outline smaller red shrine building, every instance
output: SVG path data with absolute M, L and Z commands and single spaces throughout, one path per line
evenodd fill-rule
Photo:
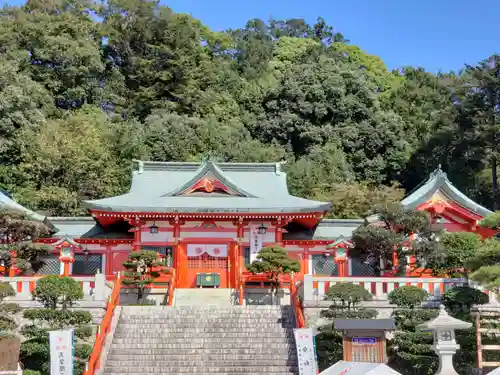
M 164 257 L 166 265 L 176 269 L 176 283 L 178 288 L 197 287 L 197 274 L 214 273 L 220 275 L 220 288 L 235 288 L 245 270 L 245 264 L 250 263 L 262 247 L 278 243 L 288 249 L 290 255 L 301 262 L 301 274 L 311 274 L 319 276 L 373 276 L 373 268 L 346 253 L 352 232 L 365 221 L 358 219 L 349 220 L 323 219 L 333 203 L 309 200 L 290 195 L 281 163 L 217 163 L 211 159 L 200 163 L 160 162 L 138 161 L 138 168 L 133 173 L 130 191 L 124 195 L 84 202 L 91 216 L 70 218 L 51 217 L 43 219 L 54 228 L 54 235 L 42 241 L 57 246 L 63 240 L 73 242 L 77 250 L 70 272 L 75 275 L 94 275 L 99 269 L 111 277 L 121 270 L 130 252 L 142 249 L 155 250 Z M 494 231 L 479 226 L 477 222 L 492 212 L 468 198 L 452 185 L 444 172 L 439 169 L 432 173 L 426 181 L 401 202 L 406 208 L 429 211 L 435 225 L 450 231 L 474 231 L 485 237 L 495 235 Z M 54 254 L 45 258 L 39 274 L 59 274 L 63 270 L 58 257 L 58 251 L 54 247 Z M 16 208 L 21 207 L 5 194 L 0 194 L 0 204 Z M 42 220 L 42 216 L 23 208 L 37 220 Z

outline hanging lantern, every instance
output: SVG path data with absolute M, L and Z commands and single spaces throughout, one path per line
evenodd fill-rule
M 157 226 L 154 224 L 150 226 L 149 229 L 151 234 L 157 234 L 159 230 L 158 226 Z

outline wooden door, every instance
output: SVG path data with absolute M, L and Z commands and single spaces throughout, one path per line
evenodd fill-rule
M 229 263 L 228 258 L 228 245 L 204 245 L 195 244 L 187 246 L 187 280 L 182 287 L 193 288 L 197 287 L 196 282 L 197 275 L 215 273 L 220 276 L 220 288 L 227 288 L 228 286 Z

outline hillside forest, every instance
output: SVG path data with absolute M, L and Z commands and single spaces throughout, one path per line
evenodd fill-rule
M 29 0 L 25 5 L 2 8 L 0 23 L 0 187 L 25 206 L 48 215 L 85 215 L 80 201 L 115 195 L 127 191 L 134 158 L 161 161 L 199 161 L 209 154 L 224 162 L 266 162 L 285 161 L 291 193 L 299 196 L 335 202 L 330 217 L 345 218 L 361 217 L 377 202 L 397 201 L 429 176 L 440 164 L 454 184 L 471 198 L 493 210 L 498 209 L 497 174 L 500 151 L 500 55 L 484 56 L 484 61 L 455 72 L 431 73 L 412 65 L 389 72 L 382 59 L 365 51 L 319 16 L 313 25 L 299 19 L 277 20 L 250 20 L 239 29 L 215 31 L 188 15 L 177 13 L 153 0 L 110 0 L 101 5 L 85 0 Z

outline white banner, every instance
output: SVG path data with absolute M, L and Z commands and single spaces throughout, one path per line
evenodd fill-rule
M 209 244 L 211 245 L 199 244 L 187 244 L 187 257 L 197 257 L 202 255 L 205 253 L 213 257 L 228 257 L 228 246 L 223 244 L 224 245 L 215 245 Z
M 74 348 L 73 339 L 73 329 L 66 329 L 68 330 L 49 331 L 50 353 L 51 375 L 73 375 Z
M 298 358 L 299 372 L 300 375 L 317 375 L 317 369 L 315 356 L 314 343 L 314 337 L 313 332 L 311 328 L 303 328 L 299 329 L 294 329 L 294 335 L 295 339 Z
M 262 248 L 263 246 L 263 235 L 259 233 L 258 226 L 251 226 L 250 229 L 250 263 L 251 263 L 256 259 L 257 255 Z

